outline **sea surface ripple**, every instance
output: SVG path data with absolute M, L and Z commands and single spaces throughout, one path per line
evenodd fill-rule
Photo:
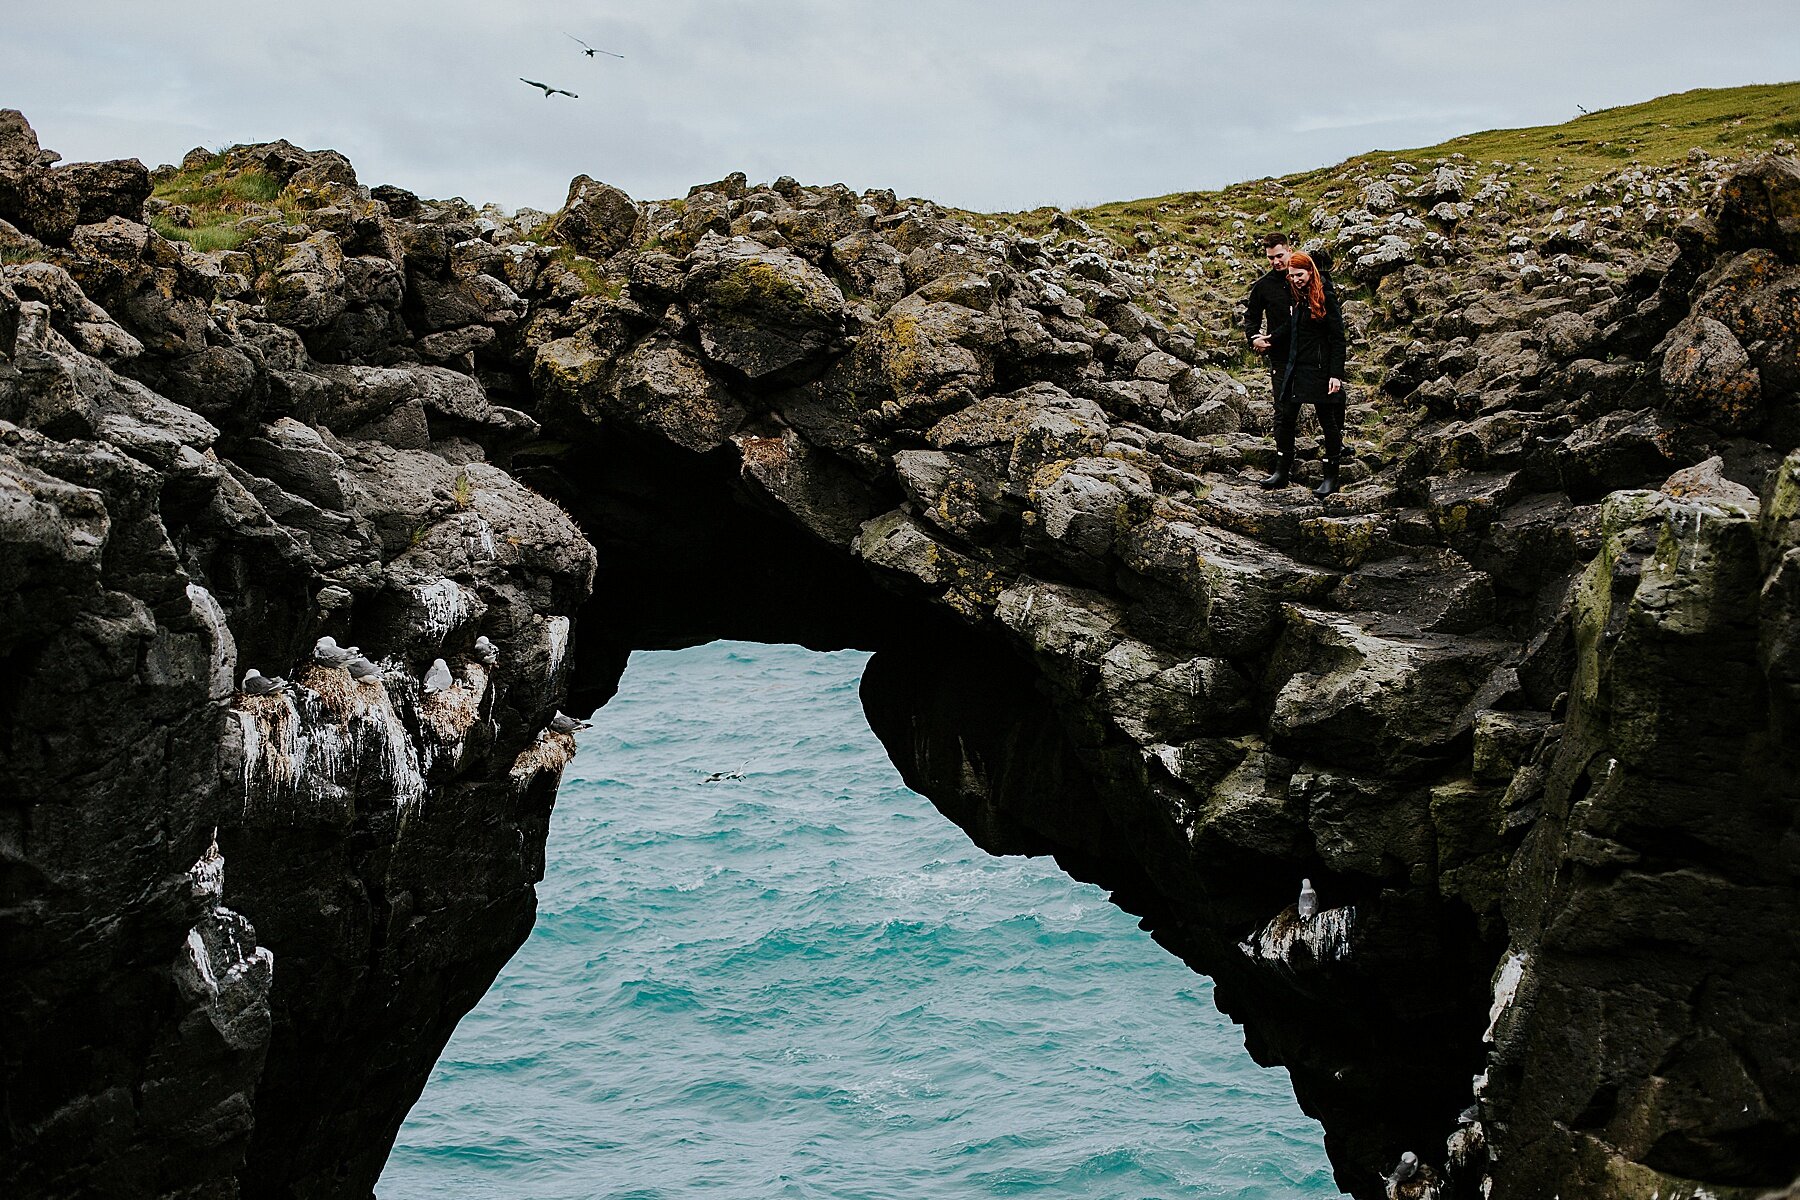
M 1336 1197 L 1318 1126 L 1299 1112 L 1284 1072 L 1256 1068 L 1237 1029 L 1213 1007 L 1209 983 L 1158 947 L 1096 887 L 1069 880 L 1048 859 L 990 858 L 902 782 L 865 720 L 856 692 L 867 654 L 721 642 L 681 651 L 635 654 L 615 700 L 599 712 L 559 790 L 535 931 L 456 1032 L 404 1127 L 377 1191 L 384 1200 L 436 1198 L 930 1200 L 1033 1196 L 1101 1200 Z

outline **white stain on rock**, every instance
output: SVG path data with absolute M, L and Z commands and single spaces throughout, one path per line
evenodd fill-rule
M 186 935 L 176 962 L 175 977 L 191 1002 L 202 1006 L 225 1042 L 237 1050 L 266 1046 L 271 1026 L 267 998 L 272 981 L 273 955 L 268 948 L 256 945 L 254 930 L 245 918 L 222 905 L 225 863 L 215 838 L 187 873 L 195 894 L 209 896 L 213 902 Z
M 356 682 L 343 670 L 309 666 L 298 673 L 286 692 L 260 697 L 238 696 L 234 713 L 243 736 L 246 813 L 261 807 L 298 814 L 318 814 L 349 803 L 350 788 L 371 771 L 386 782 L 396 809 L 413 809 L 425 794 L 425 762 L 382 679 Z
M 1519 989 L 1529 967 L 1529 955 L 1522 952 L 1514 952 L 1508 956 L 1498 971 L 1493 988 L 1493 1000 L 1490 1010 L 1490 1022 L 1483 1036 L 1483 1041 L 1490 1044 L 1494 1041 L 1498 1024 L 1502 1016 L 1515 1000 Z
M 221 605 L 205 588 L 191 581 L 185 589 L 195 614 L 211 635 L 211 652 L 209 668 L 209 695 L 214 699 L 223 699 L 231 695 L 235 688 L 237 649 Z
M 1352 952 L 1351 939 L 1355 921 L 1354 905 L 1322 910 L 1311 917 L 1302 918 L 1290 911 L 1284 911 L 1238 948 L 1249 957 L 1291 970 L 1298 966 L 1335 963 L 1347 960 Z
M 479 600 L 472 591 L 449 579 L 440 579 L 428 584 L 417 585 L 411 590 L 423 614 L 422 633 L 432 640 L 440 641 L 458 627 L 478 614 Z
M 548 679 L 554 680 L 562 668 L 567 652 L 571 625 L 569 617 L 561 615 L 548 618 L 546 622 L 546 634 L 548 653 Z

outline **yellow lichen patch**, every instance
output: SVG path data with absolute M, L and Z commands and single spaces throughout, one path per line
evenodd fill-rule
M 1335 563 L 1346 568 L 1354 568 L 1367 557 L 1382 526 L 1382 519 L 1377 513 L 1343 517 L 1322 517 L 1303 520 L 1299 526 L 1303 536 L 1318 547 Z
M 1006 585 L 1004 580 L 986 567 L 958 566 L 952 573 L 953 582 L 944 594 L 944 602 L 961 616 L 974 621 L 992 614 Z
M 920 332 L 918 319 L 912 313 L 890 313 L 880 341 L 882 361 L 890 387 L 897 394 L 908 392 L 919 373 L 920 359 Z

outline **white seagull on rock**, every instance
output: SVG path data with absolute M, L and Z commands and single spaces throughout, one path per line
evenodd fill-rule
M 549 729 L 553 732 L 560 734 L 571 734 L 591 727 L 591 722 L 583 721 L 569 716 L 558 710 L 549 723 Z
M 264 696 L 283 691 L 288 687 L 287 681 L 278 677 L 273 678 L 265 677 L 257 668 L 249 668 L 244 675 L 241 690 L 250 696 Z
M 423 680 L 423 691 L 427 694 L 443 693 L 453 685 L 454 679 L 446 661 L 441 657 L 434 660 L 432 665 L 427 671 Z
M 1303 919 L 1312 917 L 1317 913 L 1319 905 L 1317 892 L 1313 888 L 1309 879 L 1303 878 L 1297 901 L 1297 914 Z
M 328 668 L 336 668 L 346 666 L 355 656 L 356 652 L 354 648 L 341 648 L 332 636 L 326 635 L 318 639 L 313 650 L 313 657 L 316 662 Z

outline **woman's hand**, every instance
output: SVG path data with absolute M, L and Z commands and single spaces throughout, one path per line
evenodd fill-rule
M 1328 394 L 1334 395 L 1340 393 L 1343 387 L 1343 381 L 1335 377 L 1329 379 L 1327 389 Z

